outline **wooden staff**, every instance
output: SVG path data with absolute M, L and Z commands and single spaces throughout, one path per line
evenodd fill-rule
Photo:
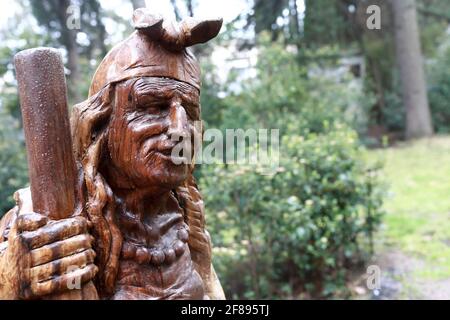
M 51 48 L 36 48 L 19 52 L 15 57 L 15 64 L 23 122 L 28 161 L 31 194 L 34 211 L 47 216 L 51 219 L 57 220 L 70 217 L 76 208 L 76 200 L 77 172 L 73 153 L 67 102 L 66 84 L 62 59 L 58 51 Z M 64 293 L 54 295 L 49 299 L 88 299 L 97 297 L 96 289 L 90 281 L 82 290 L 70 290 Z

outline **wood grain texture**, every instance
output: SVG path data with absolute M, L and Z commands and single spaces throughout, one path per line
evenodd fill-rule
M 61 56 L 57 50 L 49 48 L 37 48 L 23 51 L 15 56 L 16 77 L 17 77 L 28 159 L 31 190 L 34 211 L 44 214 L 54 219 L 66 218 L 75 210 L 75 200 L 76 172 L 71 141 L 64 71 Z

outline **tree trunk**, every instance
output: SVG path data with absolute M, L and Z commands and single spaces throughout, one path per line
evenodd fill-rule
M 297 0 L 291 0 L 289 4 L 290 10 L 290 35 L 298 49 L 300 49 L 300 32 L 301 32 L 300 28 L 299 19 L 299 15 L 297 3 Z
M 79 56 L 77 48 L 76 37 L 76 32 L 73 30 L 70 31 L 69 45 L 66 47 L 68 52 L 68 62 L 67 64 L 70 71 L 69 80 L 69 87 L 68 92 L 70 93 L 70 97 L 73 102 L 78 103 L 82 100 L 80 93 L 77 89 L 80 84 Z
M 194 15 L 193 2 L 192 0 L 188 0 L 186 1 L 188 13 L 190 17 L 193 17 Z
M 71 73 L 68 76 L 68 86 L 69 100 L 71 104 L 81 102 L 81 97 L 78 88 L 80 76 L 79 65 L 79 59 L 78 46 L 76 41 L 77 33 L 77 29 L 71 29 L 66 26 L 66 21 L 67 23 L 69 17 L 68 12 L 68 8 L 71 4 L 70 0 L 64 0 L 59 2 L 58 11 L 58 19 L 62 27 L 61 30 L 61 42 L 65 47 L 67 51 L 67 66 Z
M 170 1 L 173 8 L 176 20 L 179 21 L 182 19 L 179 9 L 177 5 L 176 0 L 172 0 Z
M 391 0 L 394 15 L 395 25 L 395 35 L 397 62 L 399 67 L 402 89 L 403 101 L 406 111 L 406 139 L 425 137 L 433 135 L 433 129 L 427 95 L 422 54 L 421 51 L 419 33 L 416 12 L 415 0 Z
M 145 0 L 131 0 L 133 7 L 134 11 L 135 10 L 139 8 L 145 8 L 146 6 Z

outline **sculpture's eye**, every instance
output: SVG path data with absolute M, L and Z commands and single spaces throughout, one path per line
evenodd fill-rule
M 194 101 L 191 100 L 193 99 L 189 99 L 183 98 L 181 102 L 181 104 L 185 111 L 187 116 L 188 116 L 189 120 L 194 121 L 195 121 L 199 120 L 200 116 L 200 109 L 199 104 Z
M 168 112 L 167 111 L 168 108 L 166 103 L 157 101 L 144 101 L 138 104 L 137 103 L 136 109 L 143 112 L 144 113 L 152 115 L 163 115 Z
M 159 114 L 161 110 L 162 109 L 158 106 L 149 106 L 145 108 L 145 112 L 149 114 Z
M 198 106 L 194 105 L 187 105 L 185 108 L 186 112 L 190 119 L 194 121 L 199 120 L 200 116 L 200 112 Z

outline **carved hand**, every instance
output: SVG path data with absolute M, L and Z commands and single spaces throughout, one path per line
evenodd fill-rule
M 84 283 L 92 279 L 97 271 L 97 267 L 93 263 L 95 257 L 95 253 L 91 247 L 94 238 L 88 234 L 88 221 L 82 217 L 69 218 L 56 221 L 49 220 L 45 216 L 35 213 L 21 215 L 17 220 L 17 228 L 19 232 L 20 240 L 23 241 L 29 250 L 29 287 L 33 296 L 41 296 L 70 289 L 74 289 Z
M 93 237 L 88 233 L 89 223 L 84 217 L 69 218 L 55 221 L 37 213 L 27 213 L 19 215 L 13 224 L 8 239 L 8 246 L 1 258 L 0 265 L 1 272 L 10 272 L 5 287 L 0 290 L 5 298 L 18 298 L 27 299 L 41 297 L 49 294 L 66 291 L 72 289 L 80 289 L 81 285 L 91 280 L 97 272 L 97 268 L 94 264 L 95 253 L 91 247 Z

